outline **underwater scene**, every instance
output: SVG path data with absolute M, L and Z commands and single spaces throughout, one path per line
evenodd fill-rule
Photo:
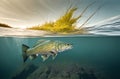
M 41 38 L 37 37 L 33 38 L 29 38 L 3 37 L 0 38 L 0 47 L 1 52 L 0 59 L 0 64 L 1 62 L 0 69 L 1 79 L 119 79 L 120 63 L 120 48 L 119 50 L 120 44 L 120 37 L 115 36 L 111 37 L 107 36 L 79 36 L 75 37 L 46 37 Z M 54 60 L 51 55 L 47 60 L 43 61 L 42 57 L 39 55 L 36 59 L 32 60 L 30 60 L 30 58 L 24 63 L 22 55 L 22 44 L 29 45 L 27 46 L 33 47 L 37 40 L 41 40 L 39 39 L 50 40 L 57 40 L 69 43 L 73 45 L 72 49 L 64 51 L 58 54 Z
M 120 0 L 1 0 L 0 5 L 0 79 L 120 79 L 120 40 Z

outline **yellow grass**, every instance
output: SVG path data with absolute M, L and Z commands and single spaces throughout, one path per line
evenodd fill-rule
M 41 25 L 33 26 L 30 28 L 27 29 L 36 30 L 43 30 L 52 32 L 57 33 L 69 33 L 74 32 L 79 29 L 76 29 L 76 24 L 77 20 L 82 16 L 74 17 L 73 16 L 74 12 L 78 9 L 76 8 L 72 8 L 70 9 L 62 16 L 60 18 L 54 22 L 46 22 L 45 24 Z
M 68 9 L 66 13 L 54 22 L 46 22 L 42 25 L 32 26 L 31 28 L 27 28 L 27 29 L 34 30 L 40 30 L 49 31 L 53 33 L 68 34 L 75 33 L 73 34 L 77 33 L 81 34 L 86 33 L 86 30 L 83 26 L 91 19 L 100 8 L 99 6 L 98 9 L 90 15 L 86 21 L 77 29 L 76 28 L 76 24 L 77 22 L 88 8 L 96 2 L 92 2 L 94 3 L 89 4 L 78 17 L 73 17 L 74 13 L 77 9 L 78 8 L 70 8 L 69 11 Z

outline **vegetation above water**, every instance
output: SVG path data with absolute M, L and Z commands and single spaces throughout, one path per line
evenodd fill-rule
M 46 22 L 45 24 L 41 25 L 34 26 L 30 28 L 27 29 L 37 30 L 41 30 L 50 31 L 56 33 L 68 33 L 77 31 L 79 29 L 76 29 L 76 25 L 75 24 L 77 21 L 81 16 L 79 16 L 75 18 L 73 17 L 73 13 L 78 9 L 76 8 L 72 8 L 69 10 L 62 16 L 57 20 L 54 22 Z M 81 30 L 82 32 L 82 29 Z
M 12 27 L 6 24 L 0 23 L 0 27 L 3 27 L 10 28 Z
M 91 14 L 89 18 L 88 16 L 88 19 L 78 28 L 76 28 L 76 24 L 77 22 L 82 16 L 87 9 L 87 7 L 88 9 L 90 5 L 91 6 L 93 3 L 92 4 L 88 5 L 78 17 L 73 17 L 74 12 L 78 9 L 76 7 L 74 8 L 69 8 L 63 16 L 62 16 L 54 22 L 47 22 L 42 25 L 32 26 L 31 28 L 27 28 L 27 29 L 34 30 L 40 30 L 49 31 L 55 33 L 66 34 L 73 33 L 77 33 L 81 34 L 86 33 L 86 29 L 83 27 L 89 20 L 96 12 L 96 10 L 92 15 Z

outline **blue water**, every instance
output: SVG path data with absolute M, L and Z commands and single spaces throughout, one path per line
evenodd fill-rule
M 22 52 L 21 47 L 22 44 L 25 44 L 31 47 L 34 45 L 37 40 L 43 39 L 54 40 L 58 40 L 66 42 L 73 44 L 73 49 L 65 51 L 59 54 L 58 55 L 55 60 L 52 60 L 52 58 L 50 58 L 44 62 L 43 62 L 41 58 L 39 57 L 31 62 L 28 58 L 28 61 L 26 62 L 30 62 L 32 63 L 34 61 L 35 64 L 38 64 L 42 66 L 49 64 L 53 64 L 54 63 L 59 64 L 66 63 L 76 63 L 82 66 L 86 66 L 85 67 L 94 69 L 95 71 L 99 73 L 105 78 L 102 79 L 119 79 L 120 63 L 120 37 L 118 36 L 78 36 L 74 37 L 41 37 L 27 38 L 9 37 L 0 37 L 0 74 L 0 79 L 12 79 L 12 77 L 16 72 L 18 70 L 23 66 Z M 70 66 L 69 64 L 68 66 Z

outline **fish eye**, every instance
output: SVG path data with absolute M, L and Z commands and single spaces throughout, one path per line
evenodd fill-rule
M 68 44 L 66 45 L 71 45 L 69 44 Z

